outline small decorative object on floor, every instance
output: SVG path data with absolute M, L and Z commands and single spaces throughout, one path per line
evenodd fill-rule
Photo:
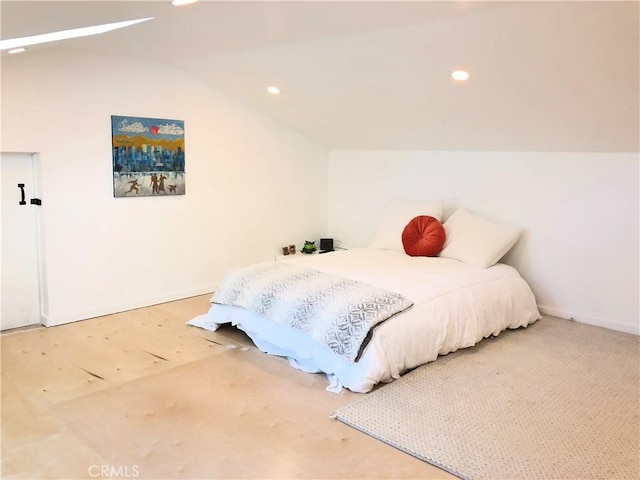
M 295 254 L 296 252 L 296 248 L 295 244 L 290 244 L 288 248 L 289 248 L 289 253 L 291 254 Z
M 290 252 L 288 247 L 286 246 L 282 248 L 282 254 L 285 255 L 289 255 L 289 251 Z
M 329 252 L 333 252 L 334 250 L 334 243 L 333 238 L 321 238 L 320 241 L 320 253 Z
M 302 253 L 305 253 L 310 254 L 316 251 L 315 245 L 315 241 L 305 241 L 305 243 L 302 250 Z

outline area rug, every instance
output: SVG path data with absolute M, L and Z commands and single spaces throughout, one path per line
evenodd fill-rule
M 637 336 L 551 317 L 546 317 L 526 328 L 503 332 L 497 337 L 486 339 L 474 347 L 455 352 L 416 369 L 395 381 L 334 412 L 337 419 L 363 432 L 464 479 L 640 479 L 639 439 L 640 435 L 640 342 Z

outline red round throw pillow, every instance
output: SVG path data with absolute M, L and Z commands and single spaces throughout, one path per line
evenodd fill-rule
M 411 256 L 435 256 L 439 254 L 443 247 L 445 242 L 445 231 L 442 223 L 435 218 L 430 216 L 422 215 L 414 218 L 410 221 L 404 229 L 402 235 L 402 242 L 406 253 Z

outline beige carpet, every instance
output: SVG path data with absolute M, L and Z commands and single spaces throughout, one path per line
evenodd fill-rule
M 340 421 L 465 479 L 640 479 L 639 439 L 640 435 L 640 337 L 564 320 L 546 317 L 527 328 L 505 332 L 496 338 L 487 339 L 474 347 L 448 355 L 417 369 L 394 382 L 335 412 Z

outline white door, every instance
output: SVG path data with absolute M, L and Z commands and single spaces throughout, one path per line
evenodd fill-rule
M 0 329 L 5 330 L 40 323 L 40 303 L 38 269 L 38 253 L 37 206 L 30 203 L 31 198 L 35 198 L 34 169 L 34 159 L 32 154 L 2 152 L 0 156 L 1 197 L 1 300 Z M 21 189 L 18 185 L 25 185 Z

